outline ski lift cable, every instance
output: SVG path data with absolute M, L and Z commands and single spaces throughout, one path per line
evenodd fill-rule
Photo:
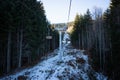
M 67 25 L 69 22 L 70 14 L 71 10 L 71 6 L 72 0 L 70 0 L 68 13 Z

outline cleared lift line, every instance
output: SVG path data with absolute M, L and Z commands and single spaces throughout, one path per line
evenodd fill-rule
M 59 33 L 59 55 L 58 53 L 59 57 L 59 60 L 62 60 L 63 53 L 62 48 L 62 33 L 65 32 L 66 32 L 67 27 L 68 27 L 70 14 L 71 10 L 71 6 L 72 0 L 70 0 L 69 9 L 68 8 L 68 13 L 67 26 L 63 26 L 65 27 L 61 26 L 62 27 L 59 26 L 55 27 L 56 31 L 57 29 Z

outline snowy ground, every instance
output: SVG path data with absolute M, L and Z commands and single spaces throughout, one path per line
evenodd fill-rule
M 69 45 L 70 43 L 65 42 L 65 44 L 63 46 L 63 55 L 61 60 L 59 60 L 59 55 L 56 55 L 48 58 L 48 59 L 43 61 L 32 68 L 28 69 L 26 69 L 13 75 L 7 76 L 1 79 L 0 80 L 107 80 L 107 78 L 103 75 L 94 71 L 91 67 L 88 62 L 88 56 L 83 54 L 84 50 L 80 50 L 74 49 Z M 53 55 L 56 54 L 60 51 L 56 50 L 53 53 Z M 63 37 L 65 38 L 69 37 L 67 36 L 68 37 Z

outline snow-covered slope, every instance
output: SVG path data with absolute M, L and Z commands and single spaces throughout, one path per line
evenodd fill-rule
M 28 69 L 26 69 L 13 75 L 7 76 L 1 79 L 0 80 L 107 80 L 107 78 L 103 75 L 100 73 L 95 72 L 90 65 L 88 61 L 88 56 L 83 54 L 84 50 L 78 50 L 73 48 L 69 45 L 68 44 L 67 42 L 66 45 L 64 43 L 63 50 L 63 55 L 62 60 L 59 60 L 59 55 L 56 54 L 60 51 L 56 50 L 51 54 L 55 56 L 50 57 L 46 60 L 43 61 L 32 68 Z

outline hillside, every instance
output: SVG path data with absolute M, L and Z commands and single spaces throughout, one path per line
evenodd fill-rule
M 47 56 L 49 57 L 45 60 L 39 63 L 35 66 L 33 68 L 27 69 L 24 70 L 15 74 L 8 76 L 5 77 L 1 79 L 0 80 L 107 80 L 107 77 L 106 77 L 100 73 L 98 73 L 94 71 L 89 63 L 89 59 L 88 55 L 86 55 L 84 54 L 84 50 L 81 50 L 75 49 L 69 44 L 71 43 L 67 43 L 67 40 L 66 43 L 63 44 L 63 51 L 62 49 L 63 55 L 61 61 L 59 58 L 59 54 L 58 56 L 59 50 L 57 49 L 53 51 L 55 52 L 52 52 L 51 56 Z M 63 40 L 65 40 L 70 37 L 69 36 L 67 33 L 66 33 Z

